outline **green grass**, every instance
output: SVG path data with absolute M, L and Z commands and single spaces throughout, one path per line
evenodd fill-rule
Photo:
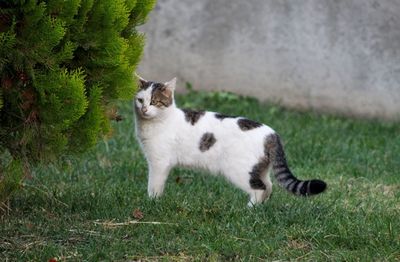
M 24 187 L 9 203 L 11 210 L 0 221 L 0 261 L 46 261 L 54 257 L 62 261 L 75 261 L 184 260 L 238 260 L 249 261 L 261 259 L 272 260 L 368 261 L 372 260 L 389 261 L 400 260 L 400 138 L 400 124 L 381 123 L 285 110 L 277 106 L 261 104 L 254 99 L 240 97 L 226 93 L 199 93 L 191 91 L 187 96 L 178 98 L 178 104 L 190 107 L 207 109 L 235 115 L 242 115 L 269 125 L 279 132 L 284 141 L 289 163 L 297 178 L 320 178 L 328 182 L 328 190 L 324 194 L 310 198 L 294 197 L 275 185 L 270 201 L 254 209 L 246 208 L 247 196 L 221 178 L 210 176 L 205 173 L 176 168 L 169 178 L 164 196 L 158 201 L 149 200 L 146 195 L 147 181 L 147 168 L 134 137 L 131 103 L 121 104 L 124 121 L 115 123 L 114 137 L 108 141 L 101 142 L 95 149 L 81 157 L 65 159 L 64 163 L 35 169 L 33 177 L 25 182 Z M 127 224 L 139 217 L 141 212 L 143 217 L 139 222 L 162 222 L 162 224 Z

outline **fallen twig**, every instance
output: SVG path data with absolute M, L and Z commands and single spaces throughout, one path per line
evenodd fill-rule
M 8 216 L 11 210 L 9 203 L 9 200 L 4 201 L 6 202 L 0 202 L 0 215 L 4 214 Z
M 102 222 L 102 221 L 97 220 L 93 222 L 95 223 L 93 224 L 100 225 L 107 227 L 114 227 L 131 225 L 136 224 L 143 224 L 162 225 L 179 225 L 175 223 L 166 222 L 148 221 L 144 221 L 132 220 L 124 222 L 114 222 L 113 220 L 111 221 L 106 221 Z

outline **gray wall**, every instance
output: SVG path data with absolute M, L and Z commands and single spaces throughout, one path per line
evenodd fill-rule
M 227 90 L 279 103 L 291 107 L 367 117 L 380 117 L 390 119 L 400 119 L 400 0 L 253 0 L 159 0 L 146 25 L 141 28 L 147 35 L 147 44 L 142 62 L 138 70 L 145 78 L 161 81 L 166 81 L 177 75 L 180 90 L 184 90 L 184 82 L 191 82 L 196 89 Z

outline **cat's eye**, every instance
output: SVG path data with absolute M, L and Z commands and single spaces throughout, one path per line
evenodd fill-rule
M 143 99 L 141 98 L 136 99 L 138 100 L 138 102 L 142 104 L 143 103 Z
M 156 105 L 156 102 L 153 100 L 151 100 L 150 105 Z

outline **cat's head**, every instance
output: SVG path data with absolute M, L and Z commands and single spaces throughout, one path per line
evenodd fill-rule
M 175 106 L 174 97 L 174 92 L 176 84 L 176 78 L 174 78 L 170 81 L 165 83 L 160 83 L 149 81 L 139 77 L 139 89 L 135 97 L 134 105 L 138 116 L 143 119 L 152 119 L 156 117 L 160 116 L 168 109 Z

